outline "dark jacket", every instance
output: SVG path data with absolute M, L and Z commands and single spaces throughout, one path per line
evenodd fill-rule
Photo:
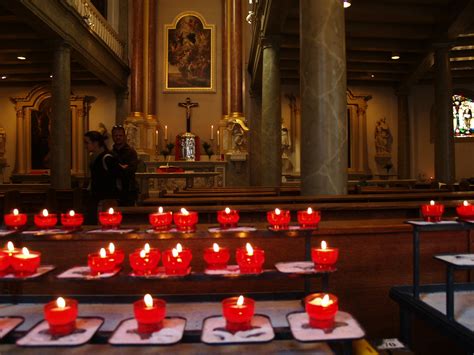
M 108 199 L 119 199 L 119 192 L 117 186 L 117 177 L 120 172 L 120 167 L 118 164 L 118 160 L 108 151 L 104 151 L 97 156 L 90 164 L 91 180 L 90 191 L 92 197 L 97 200 Z
M 135 179 L 135 175 L 139 161 L 137 153 L 134 148 L 127 144 L 126 144 L 119 149 L 114 145 L 112 153 L 117 160 L 119 164 L 126 165 L 128 166 L 125 168 L 120 168 L 119 178 L 118 185 L 120 192 L 122 202 L 131 202 L 135 200 L 138 189 Z

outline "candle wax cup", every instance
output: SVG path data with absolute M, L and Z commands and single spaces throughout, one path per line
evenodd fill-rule
M 65 229 L 69 229 L 72 230 L 77 229 L 81 227 L 84 221 L 84 218 L 82 214 L 78 213 L 77 213 L 73 216 L 72 216 L 67 213 L 62 213 L 60 217 L 61 223 Z
M 237 305 L 238 297 L 233 297 L 222 300 L 222 307 L 223 315 L 226 320 L 226 329 L 230 332 L 234 333 L 240 331 L 248 330 L 252 329 L 251 321 L 254 314 L 255 308 L 255 301 L 250 298 L 244 298 L 244 302 L 241 306 Z
M 431 204 L 421 205 L 421 211 L 425 221 L 430 222 L 440 222 L 442 216 L 444 212 L 444 205 L 440 204 L 430 205 Z
M 280 210 L 280 214 L 276 214 L 274 210 L 267 212 L 267 219 L 268 223 L 272 226 L 273 229 L 277 230 L 288 229 L 291 218 L 290 211 L 288 210 Z
M 117 211 L 115 211 L 115 212 L 111 214 L 107 212 L 99 212 L 99 221 L 103 229 L 118 229 L 122 220 L 122 213 Z
M 34 217 L 34 223 L 38 228 L 45 229 L 50 229 L 54 227 L 57 223 L 57 215 L 55 214 L 50 214 L 47 216 L 41 215 L 43 214 L 36 214 Z
M 301 228 L 305 229 L 306 228 L 308 229 L 317 228 L 318 224 L 319 223 L 321 218 L 320 216 L 320 212 L 318 211 L 314 211 L 310 214 L 305 210 L 302 211 L 298 211 L 297 216 L 298 222 Z
M 470 205 L 465 206 L 461 204 L 462 205 L 457 206 L 456 210 L 457 214 L 461 219 L 468 220 L 474 220 L 474 205 L 468 204 Z
M 91 275 L 95 276 L 99 275 L 103 273 L 109 273 L 114 271 L 116 267 L 115 261 L 107 256 L 103 258 L 102 257 L 101 258 L 99 253 L 93 253 L 88 255 L 88 265 L 90 269 Z
M 37 269 L 40 265 L 41 253 L 37 252 L 30 251 L 30 255 L 25 255 L 21 253 L 13 254 L 10 261 L 16 276 L 21 277 L 28 276 L 36 273 Z
M 8 229 L 19 229 L 23 227 L 26 223 L 27 222 L 27 218 L 26 214 L 18 213 L 20 214 L 15 215 L 13 213 L 9 214 L 5 214 L 4 217 L 4 222 Z
M 9 273 L 10 267 L 10 256 L 7 254 L 1 251 L 0 252 L 0 277 L 4 276 Z
M 239 214 L 237 210 L 230 210 L 229 214 L 224 211 L 218 211 L 217 214 L 217 219 L 220 225 L 221 230 L 222 229 L 226 229 L 233 228 L 237 227 L 237 224 L 240 218 Z
M 149 214 L 149 221 L 155 230 L 169 230 L 173 219 L 173 213 L 170 211 L 166 212 L 159 213 L 153 213 Z
M 315 270 L 323 270 L 332 267 L 337 261 L 339 252 L 338 248 L 329 248 L 324 249 L 320 248 L 312 248 L 311 253 L 312 259 L 315 265 Z
M 245 247 L 241 247 L 236 250 L 236 259 L 239 266 L 240 273 L 246 274 L 257 273 L 262 273 L 262 267 L 264 263 L 265 259 L 265 255 L 264 250 L 254 247 L 253 250 L 253 255 L 248 255 L 247 251 Z
M 125 256 L 125 255 L 122 249 L 116 248 L 113 254 L 108 251 L 110 250 L 106 249 L 106 254 L 108 258 L 114 262 L 116 266 L 121 266 L 124 260 Z
M 227 264 L 230 258 L 230 253 L 228 248 L 222 247 L 219 248 L 219 251 L 214 251 L 212 247 L 205 249 L 204 255 L 204 259 L 207 264 L 207 268 L 211 270 L 221 270 L 227 268 Z
M 190 249 L 183 248 L 182 252 L 179 252 L 177 257 L 173 257 L 172 250 L 167 250 L 163 252 L 163 263 L 165 270 L 166 275 L 173 275 L 182 276 L 187 274 L 190 263 L 192 259 L 192 254 Z
M 45 318 L 49 325 L 49 331 L 51 335 L 62 336 L 70 334 L 76 329 L 76 320 L 78 313 L 78 304 L 76 300 L 65 298 L 66 304 L 64 308 L 59 308 L 57 305 L 56 300 L 50 302 L 44 306 L 44 312 Z
M 173 219 L 179 231 L 194 232 L 196 229 L 196 225 L 198 221 L 198 216 L 197 212 L 190 211 L 188 214 L 184 214 L 180 212 L 177 212 L 173 214 Z
M 312 328 L 326 329 L 330 329 L 334 327 L 334 322 L 335 316 L 338 310 L 338 300 L 336 296 L 329 294 L 329 298 L 332 303 L 326 306 L 318 305 L 311 303 L 312 300 L 318 297 L 322 299 L 325 294 L 321 293 L 317 293 L 309 295 L 305 298 L 305 308 L 309 318 L 309 323 Z
M 138 327 L 137 331 L 141 334 L 149 334 L 157 331 L 163 328 L 163 320 L 166 314 L 166 303 L 164 300 L 153 298 L 153 303 L 152 307 L 147 307 L 144 301 L 145 300 L 141 300 L 134 302 L 134 314 L 137 321 Z
M 156 270 L 161 257 L 161 255 L 158 249 L 151 249 L 149 254 L 148 252 L 143 259 L 140 255 L 140 251 L 143 249 L 139 249 L 129 255 L 129 259 L 130 265 L 136 275 L 144 276 L 145 275 L 155 274 L 157 270 Z

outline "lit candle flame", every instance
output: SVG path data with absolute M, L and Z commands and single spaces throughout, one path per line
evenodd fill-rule
M 250 243 L 247 243 L 246 246 L 247 255 L 252 256 L 253 256 L 254 252 L 254 250 Z
M 158 209 L 158 213 L 161 213 L 159 214 L 163 213 L 163 207 L 160 206 Z
M 19 210 L 15 208 L 16 209 L 12 209 L 14 210 L 12 211 L 14 216 L 18 216 L 19 212 Z
M 435 201 L 433 200 L 431 200 L 430 203 L 431 206 L 434 206 L 435 205 Z
M 463 203 L 464 206 L 468 206 L 469 204 L 469 202 L 465 200 Z
M 146 294 L 144 297 L 144 302 L 147 308 L 152 308 L 153 306 L 153 299 L 151 295 L 150 294 Z
M 114 254 L 115 252 L 115 247 L 114 243 L 110 242 L 108 246 L 108 249 L 110 254 Z
M 15 248 L 14 249 L 14 245 L 13 242 L 9 241 L 7 243 L 7 248 L 9 252 L 13 252 Z
M 140 256 L 141 258 L 145 258 L 147 253 L 146 252 L 145 250 L 141 250 L 140 252 Z
M 181 210 L 180 208 L 181 214 L 185 215 L 189 215 L 189 213 L 185 208 L 181 208 Z
M 72 217 L 76 216 L 75 215 L 75 211 L 74 210 L 70 210 L 69 212 L 69 216 Z
M 147 243 L 144 245 L 144 249 L 143 250 L 147 253 L 149 253 L 151 248 L 150 247 L 149 243 Z
M 322 300 L 322 305 L 323 307 L 327 307 L 329 304 L 330 298 L 329 300 L 329 295 L 327 294 L 326 293 Z
M 275 213 L 276 215 L 280 215 L 281 211 L 279 208 L 275 208 Z
M 114 210 L 111 206 L 111 208 L 109 208 L 108 213 L 112 215 L 113 213 L 114 215 Z
M 309 303 L 318 306 L 327 307 L 335 302 L 331 301 L 328 294 L 325 294 L 323 298 L 317 297 L 311 300 Z
M 29 256 L 30 254 L 29 250 L 27 249 L 29 248 L 23 247 L 22 250 L 22 254 L 25 256 Z
M 220 249 L 218 244 L 217 243 L 213 243 L 213 251 L 215 252 L 219 252 L 219 248 Z
M 225 209 L 225 213 L 228 214 L 230 214 L 230 210 L 231 211 L 229 207 L 226 207 Z
M 106 252 L 105 248 L 101 248 L 99 252 L 100 258 L 105 258 L 106 256 Z
M 181 253 L 183 249 L 181 244 L 179 243 L 177 243 L 176 248 L 177 252 L 180 253 Z
M 307 214 L 312 214 L 313 212 L 312 208 L 310 207 L 308 207 L 307 210 Z
M 321 243 L 321 249 L 326 250 L 327 248 L 327 243 L 323 240 Z
M 243 295 L 241 295 L 238 297 L 237 304 L 236 302 L 237 306 L 242 306 L 244 303 L 244 299 Z
M 64 298 L 62 297 L 58 297 L 56 301 L 56 304 L 58 308 L 63 309 L 66 307 L 66 302 Z
M 49 214 L 47 209 L 43 209 L 42 211 L 42 215 L 45 217 L 47 217 Z
M 174 248 L 172 250 L 172 256 L 176 258 L 179 256 L 179 252 Z

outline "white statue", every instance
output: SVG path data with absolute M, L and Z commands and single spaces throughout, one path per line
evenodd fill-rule
M 246 141 L 245 134 L 246 131 L 249 131 L 249 128 L 246 126 L 244 121 L 238 118 L 232 118 L 228 123 L 227 129 L 231 132 L 232 138 L 232 151 L 241 152 L 245 150 Z
M 376 122 L 375 133 L 374 133 L 376 153 L 383 154 L 390 154 L 391 152 L 393 141 L 393 137 L 390 129 L 386 121 L 385 116 Z
M 6 132 L 4 128 L 2 127 L 0 127 L 0 159 L 4 158 L 4 157 L 6 150 Z
M 125 132 L 127 139 L 127 143 L 132 147 L 136 148 L 139 144 L 138 130 L 138 126 L 132 122 L 127 122 L 124 126 Z

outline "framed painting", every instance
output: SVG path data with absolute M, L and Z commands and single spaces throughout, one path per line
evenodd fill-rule
M 215 74 L 216 70 L 215 51 L 215 26 L 207 24 L 203 16 L 196 12 L 185 12 L 178 15 L 174 20 L 172 24 L 165 25 L 164 37 L 164 73 L 165 83 L 164 92 L 215 92 Z

